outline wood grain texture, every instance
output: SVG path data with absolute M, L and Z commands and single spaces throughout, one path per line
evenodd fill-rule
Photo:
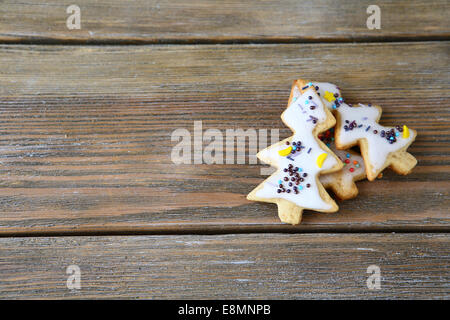
M 214 299 L 328 299 L 332 298 L 353 299 L 450 299 L 449 234 L 291 234 L 243 234 L 241 235 L 203 236 L 195 235 L 171 236 L 81 237 L 25 238 L 0 239 L 0 298 L 32 298 L 77 298 Z M 81 290 L 69 290 L 66 286 L 66 267 L 74 264 L 79 266 L 81 273 Z M 366 283 L 368 277 L 367 268 L 371 265 L 379 265 L 381 273 L 381 290 L 368 290 Z
M 261 228 L 276 230 L 399 230 L 449 229 L 450 149 L 450 102 L 449 42 L 349 44 L 221 45 L 180 46 L 176 45 L 146 46 L 42 46 L 0 45 L 2 68 L 0 75 L 0 235 L 36 232 L 177 232 L 183 230 L 249 230 Z M 280 139 L 291 134 L 279 119 L 289 95 L 291 81 L 300 77 L 333 82 L 340 86 L 348 103 L 370 102 L 382 105 L 384 112 L 381 123 L 385 125 L 405 124 L 418 131 L 418 138 L 409 151 L 420 161 L 411 175 L 399 176 L 386 170 L 382 180 L 358 183 L 360 194 L 356 199 L 341 203 L 339 214 L 318 214 L 305 211 L 303 224 L 296 228 L 280 225 L 274 205 L 248 202 L 244 196 L 261 181 L 260 166 L 247 164 L 175 165 L 170 158 L 172 148 L 171 133 L 179 127 L 193 131 L 193 121 L 202 120 L 203 130 L 217 128 L 224 134 L 226 129 L 280 129 Z
M 381 9 L 381 30 L 369 30 L 366 25 L 368 6 L 375 3 L 370 0 L 335 1 L 331 0 L 315 0 L 301 1 L 295 0 L 273 1 L 202 0 L 198 1 L 162 0 L 149 1 L 145 0 L 134 1 L 114 0 L 103 1 L 79 0 L 75 2 L 81 8 L 81 30 L 67 30 L 66 19 L 70 16 L 65 12 L 70 3 L 55 0 L 45 1 L 30 0 L 26 2 L 2 1 L 0 8 L 0 41 L 25 42 L 108 42 L 141 43 L 176 42 L 189 43 L 203 41 L 211 42 L 262 41 L 278 42 L 283 41 L 340 41 L 398 39 L 448 38 L 450 34 L 450 23 L 447 15 L 450 8 L 449 2 L 445 0 L 404 0 L 398 1 L 380 0 L 375 2 Z

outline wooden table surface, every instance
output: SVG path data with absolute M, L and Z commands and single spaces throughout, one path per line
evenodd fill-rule
M 282 1 L 236 0 L 167 1 L 76 0 L 81 10 L 81 30 L 67 30 L 67 2 L 30 0 L 26 2 L 6 1 L 0 2 L 0 204 L 0 298 L 217 298 L 245 298 L 450 299 L 450 58 L 450 2 L 414 0 L 389 1 L 349 0 Z M 369 102 L 383 106 L 382 125 L 406 124 L 419 132 L 416 140 L 409 150 L 419 161 L 411 175 L 400 176 L 387 169 L 382 179 L 357 183 L 361 194 L 355 199 L 339 203 L 340 212 L 326 215 L 306 210 L 301 226 L 280 224 L 275 205 L 247 201 L 244 196 L 262 180 L 261 165 L 249 164 L 248 151 L 245 164 L 174 164 L 171 159 L 173 131 L 181 127 L 193 132 L 194 121 L 202 121 L 203 130 L 216 129 L 225 134 L 227 129 L 279 129 L 281 139 L 291 134 L 279 119 L 288 99 L 291 83 L 299 77 L 339 84 L 348 103 Z M 366 8 L 373 3 L 381 8 L 381 29 L 368 30 Z M 66 267 L 77 264 L 81 271 L 81 290 L 67 288 Z M 370 264 L 381 267 L 381 289 L 369 290 L 366 284 Z

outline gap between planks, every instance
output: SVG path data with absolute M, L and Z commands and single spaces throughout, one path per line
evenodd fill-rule
M 450 35 L 431 35 L 429 36 L 419 36 L 415 37 L 407 36 L 391 36 L 369 37 L 364 36 L 360 37 L 344 38 L 346 37 L 338 38 L 334 37 L 324 38 L 263 38 L 233 38 L 215 39 L 191 38 L 167 39 L 112 39 L 97 39 L 93 40 L 73 39 L 51 39 L 53 38 L 11 40 L 5 39 L 0 39 L 0 45 L 69 45 L 92 46 L 99 46 L 103 45 L 108 46 L 141 45 L 211 45 L 218 44 L 227 45 L 232 44 L 237 45 L 260 44 L 319 44 L 362 43 L 384 43 L 423 42 L 446 41 L 450 41 Z
M 153 227 L 150 229 L 142 228 L 109 228 L 104 230 L 96 228 L 95 230 L 84 229 L 78 230 L 72 230 L 62 229 L 58 230 L 36 231 L 32 230 L 28 231 L 8 231 L 0 233 L 0 238 L 15 237 L 43 237 L 92 236 L 134 236 L 157 235 L 217 235 L 240 234 L 271 234 L 275 233 L 282 234 L 314 234 L 318 233 L 322 234 L 337 233 L 343 234 L 358 233 L 380 234 L 381 233 L 400 233 L 404 234 L 413 233 L 450 233 L 450 227 L 444 226 L 434 226 L 420 227 L 416 226 L 410 227 L 406 226 L 388 227 L 370 227 L 340 226 L 308 227 L 306 228 L 301 225 L 295 226 L 286 225 L 268 226 L 218 226 L 213 226 L 203 227 L 196 225 L 184 225 L 182 230 L 176 227 Z

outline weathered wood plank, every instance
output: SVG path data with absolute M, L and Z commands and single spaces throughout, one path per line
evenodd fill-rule
M 42 46 L 0 45 L 1 72 L 0 78 L 0 234 L 31 232 L 104 232 L 201 230 L 231 228 L 281 228 L 273 205 L 245 201 L 245 195 L 264 178 L 260 173 L 260 166 L 245 164 L 207 164 L 174 165 L 170 157 L 172 148 L 171 133 L 178 128 L 186 128 L 193 133 L 193 120 L 203 120 L 203 130 L 217 128 L 225 135 L 225 129 L 263 129 L 280 128 L 280 137 L 290 134 L 280 121 L 293 78 L 303 77 L 339 83 L 348 102 L 373 102 L 384 107 L 383 123 L 388 125 L 403 123 L 418 130 L 419 136 L 409 151 L 420 161 L 410 176 L 399 176 L 387 171 L 380 181 L 359 183 L 360 197 L 343 203 L 339 214 L 306 213 L 301 229 L 344 229 L 449 228 L 450 152 L 450 70 L 448 41 L 419 43 L 280 45 L 122 46 Z
M 201 236 L 195 235 L 173 236 L 79 237 L 33 238 L 0 238 L 0 298 L 164 298 L 173 299 L 186 298 L 197 299 L 244 298 L 257 299 L 318 299 L 340 298 L 351 299 L 450 299 L 449 234 L 255 234 L 243 235 Z M 68 276 L 65 271 L 69 265 L 77 265 L 81 272 L 81 290 L 67 289 L 66 284 Z M 381 290 L 371 290 L 367 289 L 367 267 L 377 265 L 381 272 Z
M 65 11 L 70 4 L 55 0 L 41 1 L 31 0 L 26 2 L 3 1 L 0 10 L 0 41 L 41 41 L 92 42 L 92 41 L 149 43 L 174 41 L 189 43 L 201 41 L 219 42 L 233 41 L 351 41 L 362 39 L 408 38 L 413 39 L 430 38 L 445 38 L 450 36 L 450 24 L 447 14 L 450 9 L 449 1 L 443 0 L 404 0 L 398 1 L 380 0 L 376 2 L 381 11 L 381 29 L 368 30 L 366 23 L 368 17 L 367 8 L 375 3 L 370 0 L 335 1 L 331 0 L 297 1 L 299 0 L 267 1 L 202 0 L 198 1 L 167 0 L 139 1 L 110 0 L 106 1 L 78 0 L 74 3 L 81 9 L 81 30 L 69 30 L 66 25 L 66 21 L 69 16 Z

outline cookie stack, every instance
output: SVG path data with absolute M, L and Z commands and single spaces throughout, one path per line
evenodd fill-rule
M 405 151 L 414 140 L 417 133 L 405 125 L 393 127 L 384 127 L 378 123 L 382 110 L 377 106 L 359 104 L 354 106 L 345 103 L 338 87 L 332 84 L 306 81 L 301 79 L 294 81 L 287 108 L 281 116 L 284 123 L 293 131 L 293 135 L 259 152 L 256 157 L 276 168 L 276 172 L 254 189 L 247 197 L 250 200 L 274 203 L 278 204 L 278 213 L 282 222 L 293 224 L 300 224 L 303 210 L 307 209 L 323 212 L 336 212 L 339 208 L 325 189 L 330 189 L 341 199 L 355 198 L 358 192 L 355 182 L 366 178 L 371 181 L 377 178 L 387 166 L 400 174 L 409 174 L 418 161 L 410 154 Z M 361 155 L 349 148 L 359 146 Z

